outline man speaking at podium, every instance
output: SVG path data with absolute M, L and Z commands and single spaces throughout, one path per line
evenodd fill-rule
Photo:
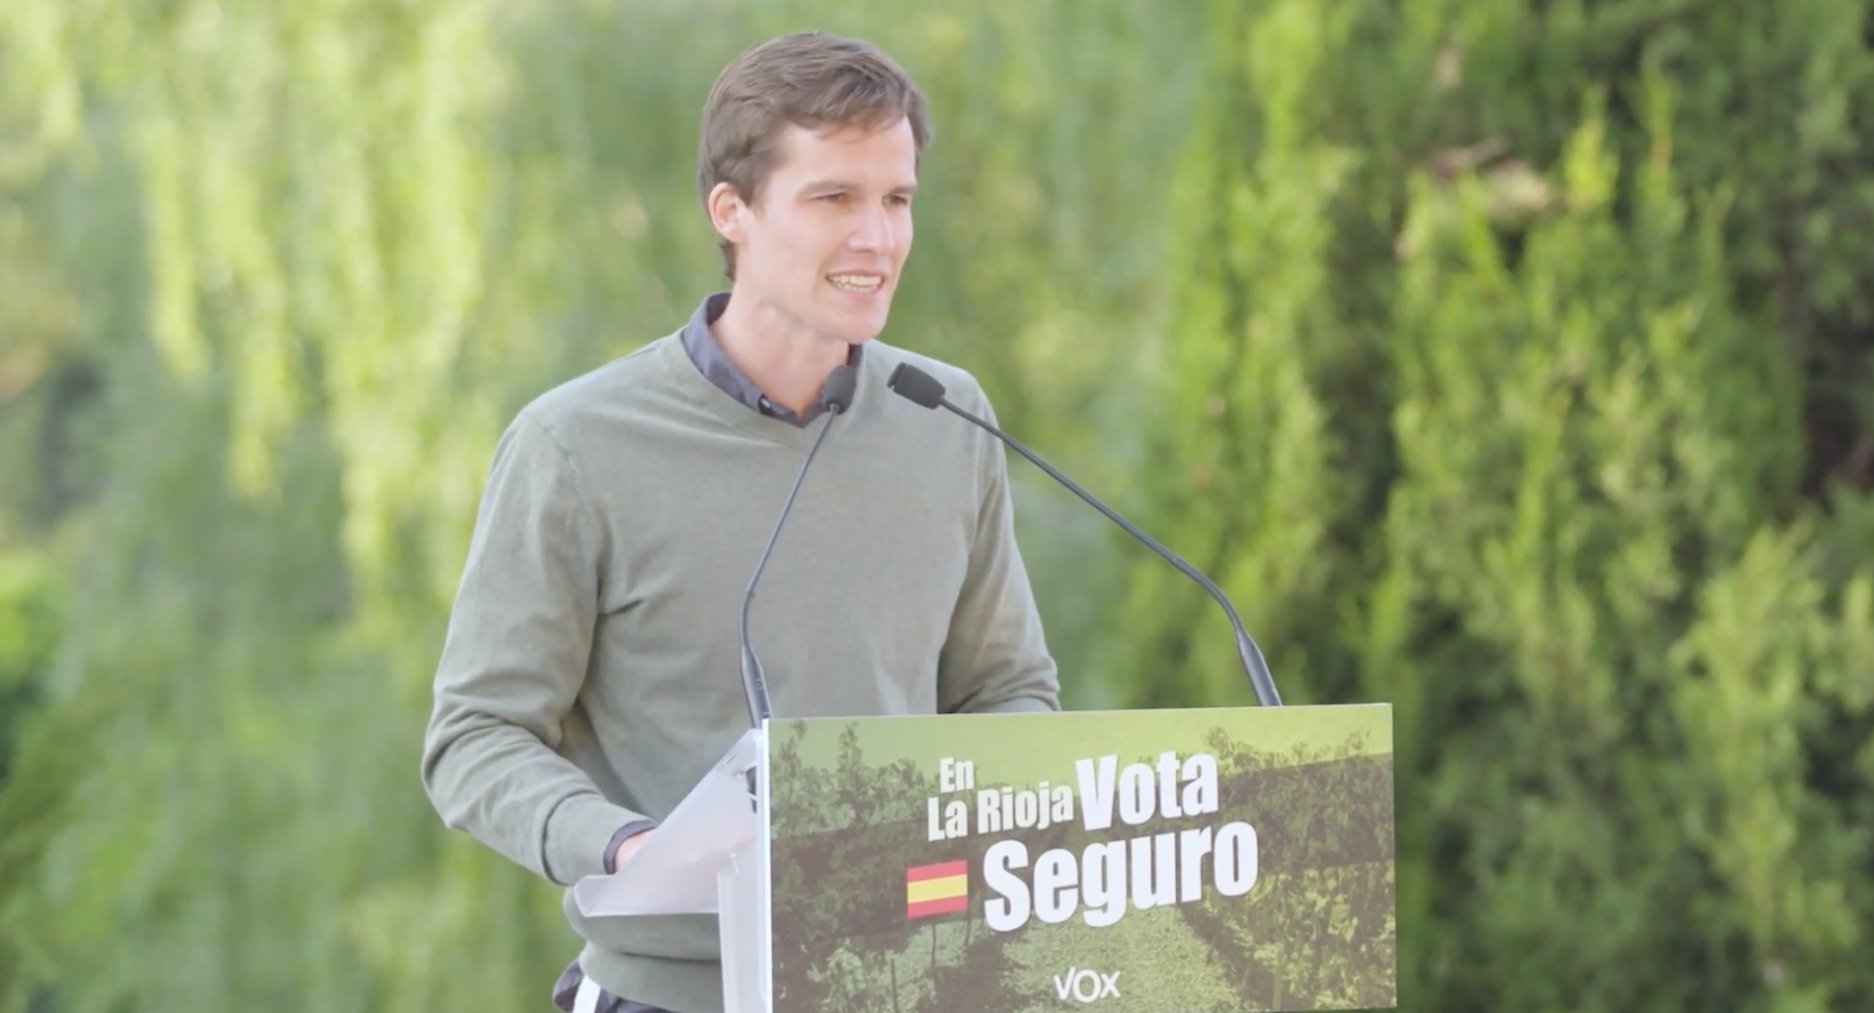
M 724 254 L 730 290 L 707 297 L 681 329 L 547 393 L 522 410 L 498 443 L 437 673 L 421 774 L 442 819 L 559 886 L 616 869 L 749 726 L 737 622 L 751 575 L 772 533 L 777 537 L 747 629 L 766 662 L 774 714 L 781 717 L 1057 710 L 1059 686 L 1014 537 L 1004 456 L 988 434 L 927 412 L 885 390 L 886 375 L 906 361 L 942 378 L 957 403 L 988 415 L 981 388 L 964 372 L 872 339 L 882 331 L 912 241 L 912 200 L 930 123 L 925 98 L 891 58 L 861 41 L 810 32 L 774 39 L 742 53 L 725 68 L 708 96 L 700 129 L 699 192 Z M 584 919 L 568 893 L 564 908 L 586 945 L 554 991 L 561 1009 L 708 1011 L 722 1008 L 716 926 L 707 916 Z M 828 402 L 841 366 L 857 374 L 846 404 Z M 799 477 L 799 498 L 782 531 L 775 521 Z M 826 439 L 808 474 L 800 471 L 816 435 Z

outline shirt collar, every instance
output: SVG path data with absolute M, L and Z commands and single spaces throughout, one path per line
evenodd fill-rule
M 723 350 L 711 327 L 727 308 L 730 293 L 718 292 L 707 296 L 697 308 L 681 332 L 681 341 L 691 361 L 712 384 L 745 406 L 763 415 L 781 420 L 802 427 L 816 418 L 825 410 L 823 404 L 816 400 L 803 415 L 769 398 Z M 852 345 L 847 364 L 857 370 L 862 362 L 863 346 Z

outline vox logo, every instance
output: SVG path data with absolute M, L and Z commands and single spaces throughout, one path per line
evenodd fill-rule
M 1064 1001 L 1070 998 L 1082 1003 L 1090 1003 L 1109 998 L 1119 998 L 1121 994 L 1117 982 L 1122 972 L 1103 973 L 1095 970 L 1069 967 L 1065 972 L 1052 978 L 1059 998 Z

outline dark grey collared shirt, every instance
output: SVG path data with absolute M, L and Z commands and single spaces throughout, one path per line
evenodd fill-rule
M 774 401 L 729 358 L 711 328 L 728 306 L 729 292 L 717 292 L 703 299 L 679 335 L 689 359 L 712 384 L 752 410 L 803 427 L 825 412 L 823 403 L 816 399 L 803 416 Z M 583 974 L 576 961 L 561 975 L 554 988 L 555 1005 L 564 1010 L 571 1010 Z M 655 821 L 641 820 L 622 825 L 609 842 L 602 864 L 608 874 L 616 871 L 613 859 L 624 839 L 656 827 Z M 651 1006 L 603 993 L 597 1005 L 597 1013 L 664 1013 Z M 847 363 L 857 369 L 862 362 L 863 346 L 853 345 Z
M 729 292 L 718 292 L 704 299 L 681 331 L 681 340 L 689 358 L 712 384 L 753 410 L 798 426 L 805 426 L 824 412 L 824 406 L 817 398 L 803 416 L 769 398 L 726 354 L 711 327 L 728 306 Z M 853 345 L 847 363 L 857 369 L 862 362 L 863 346 Z

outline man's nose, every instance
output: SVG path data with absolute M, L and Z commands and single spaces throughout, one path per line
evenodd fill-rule
M 849 247 L 858 252 L 893 253 L 898 240 L 896 224 L 890 211 L 882 206 L 874 205 L 861 213 L 861 220 L 857 222 L 849 238 Z

